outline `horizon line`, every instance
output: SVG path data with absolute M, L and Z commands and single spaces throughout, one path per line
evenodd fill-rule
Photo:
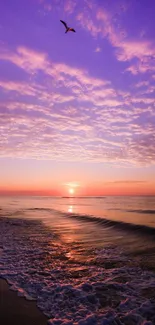
M 98 198 L 113 197 L 117 196 L 118 197 L 127 197 L 125 196 L 132 197 L 141 197 L 139 196 L 148 197 L 155 197 L 155 194 L 117 194 L 99 195 L 89 195 L 71 196 L 53 195 L 49 195 L 27 194 L 5 194 L 7 193 L 1 194 L 0 192 L 0 197 L 40 197 L 57 198 L 65 199 L 76 198 Z

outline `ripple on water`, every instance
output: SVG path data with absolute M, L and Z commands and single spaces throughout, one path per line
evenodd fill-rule
M 0 276 L 6 279 L 11 286 L 12 290 L 17 291 L 19 296 L 24 296 L 28 299 L 36 299 L 39 307 L 48 317 L 50 324 L 103 324 L 147 324 L 146 321 L 150 321 L 150 324 L 155 324 L 155 299 L 154 295 L 155 285 L 155 274 L 146 270 L 142 270 L 139 266 L 135 265 L 124 253 L 114 246 L 95 249 L 81 252 L 79 253 L 86 255 L 84 260 L 71 258 L 78 249 L 78 244 L 74 245 L 60 242 L 58 236 L 54 235 L 49 228 L 44 226 L 41 222 L 15 219 L 0 218 L 0 245 L 3 249 L 0 258 Z M 147 289 L 152 287 L 151 291 Z

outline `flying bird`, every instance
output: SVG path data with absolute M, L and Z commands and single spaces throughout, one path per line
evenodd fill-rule
M 65 33 L 67 33 L 68 31 L 77 32 L 72 28 L 68 27 L 66 23 L 64 21 L 60 20 L 63 25 L 64 25 L 66 29 Z

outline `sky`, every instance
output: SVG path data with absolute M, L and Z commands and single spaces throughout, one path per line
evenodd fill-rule
M 0 194 L 53 195 L 155 195 L 155 22 L 154 18 L 155 8 L 155 0 L 111 0 L 107 1 L 103 0 L 1 0 L 0 5 L 0 184 Z M 75 29 L 76 33 L 71 32 L 65 33 L 65 28 L 59 19 L 66 21 L 69 26 Z

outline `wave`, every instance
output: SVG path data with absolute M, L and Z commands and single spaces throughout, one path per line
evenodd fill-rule
M 50 212 L 55 211 L 53 209 L 49 208 L 38 208 L 34 207 L 36 208 L 29 208 L 25 210 L 32 211 L 46 211 Z
M 136 231 L 142 234 L 152 235 L 155 236 L 155 227 L 148 226 L 135 224 L 122 221 L 111 220 L 101 217 L 99 217 L 92 215 L 68 213 L 63 212 L 59 210 L 48 208 L 32 208 L 28 210 L 36 210 L 52 212 L 61 214 L 62 215 L 71 218 L 77 219 L 83 222 L 93 222 L 106 227 L 111 227 L 116 228 L 121 230 L 132 231 Z M 146 213 L 150 213 L 154 214 L 155 212 L 155 210 L 127 210 L 125 211 L 131 212 Z
M 47 211 L 51 213 L 58 213 L 64 216 L 65 217 L 76 219 L 77 219 L 83 222 L 88 222 L 95 223 L 101 226 L 103 225 L 103 226 L 126 231 L 135 231 L 140 234 L 143 234 L 155 236 L 155 227 L 148 226 L 144 225 L 140 225 L 126 222 L 122 221 L 111 220 L 101 217 L 94 216 L 92 215 L 68 213 L 63 212 L 59 210 L 47 208 L 32 208 L 29 210 L 34 210 Z M 138 211 L 140 214 L 140 211 L 143 211 L 143 213 L 150 213 L 150 211 L 153 213 L 155 212 L 154 210 L 130 210 L 131 211 Z
M 61 211 L 57 209 L 50 208 L 46 208 L 34 207 L 35 208 L 31 208 L 24 210 L 19 210 L 12 212 L 14 213 L 9 213 L 5 216 L 14 216 L 23 213 L 27 211 L 43 211 L 47 212 L 51 214 L 58 214 L 64 217 L 80 220 L 82 222 L 88 222 L 97 224 L 104 227 L 116 229 L 126 231 L 132 231 L 137 232 L 137 234 L 151 235 L 151 236 L 155 237 L 155 227 L 130 223 L 122 221 L 116 220 L 107 219 L 106 217 L 100 217 L 92 215 L 82 214 L 69 213 Z M 125 210 L 123 211 L 151 214 L 155 214 L 155 210 Z
M 129 223 L 121 221 L 117 221 L 111 220 L 104 218 L 97 217 L 88 215 L 83 215 L 74 214 L 70 215 L 66 215 L 69 216 L 71 218 L 75 218 L 79 220 L 89 222 L 93 222 L 106 227 L 112 227 L 116 229 L 124 230 L 129 231 L 136 231 L 141 234 L 151 235 L 155 236 L 155 228 L 153 227 L 148 226 Z
M 120 211 L 133 213 L 146 214 L 155 214 L 155 210 L 149 209 L 144 210 L 146 209 L 128 209 L 114 208 L 108 208 L 108 210 L 113 211 Z
M 155 210 L 149 210 L 137 209 L 133 210 L 132 209 L 128 210 L 125 210 L 123 211 L 136 213 L 149 214 L 155 214 Z

